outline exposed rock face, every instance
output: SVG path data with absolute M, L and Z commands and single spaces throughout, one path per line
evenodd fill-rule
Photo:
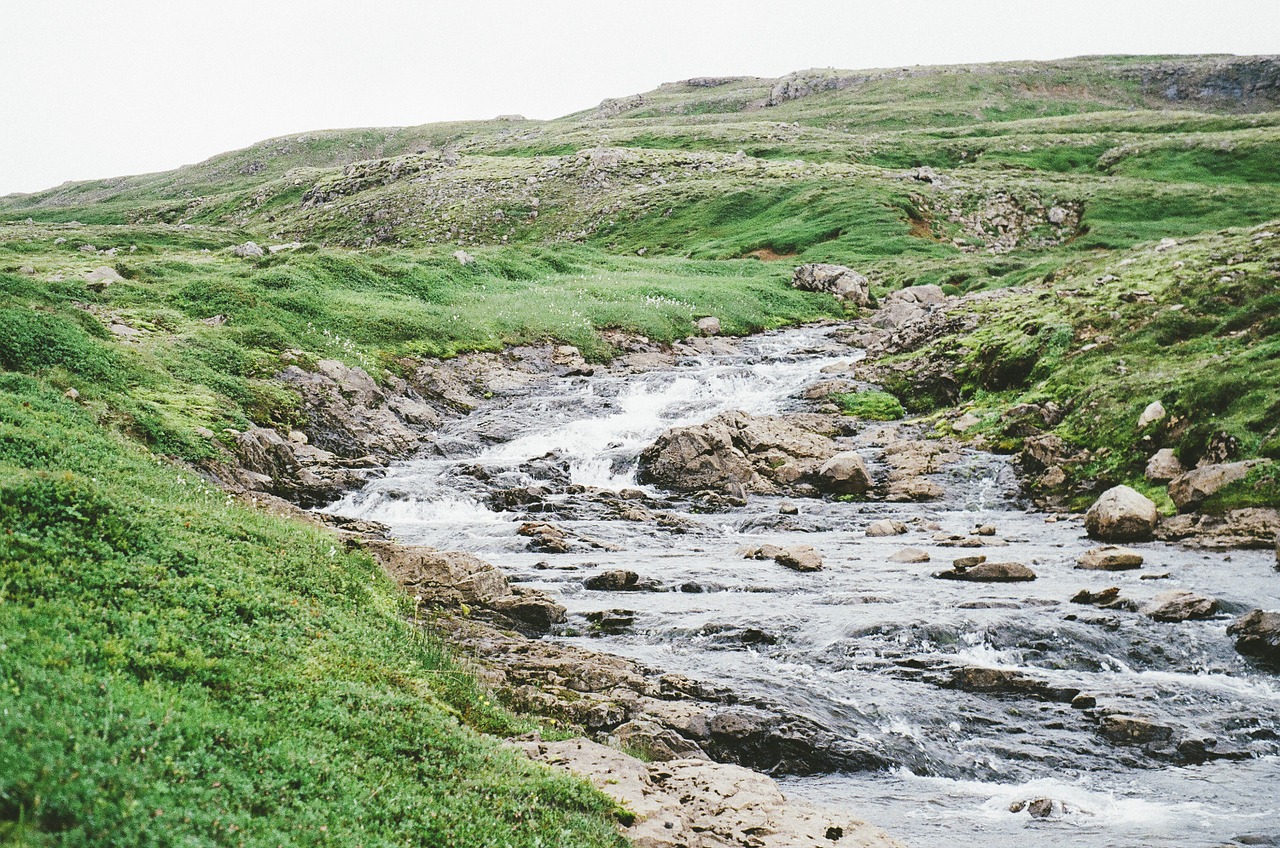
M 1280 664 L 1280 612 L 1256 609 L 1237 618 L 1227 629 L 1227 634 L 1236 637 L 1235 647 L 1238 652 Z
M 976 582 L 1018 582 L 1036 580 L 1036 573 L 1026 566 L 1016 562 L 996 563 L 987 562 L 985 556 L 960 558 L 953 563 L 952 569 L 934 574 L 934 578 Z
M 1085 525 L 1089 536 L 1098 540 L 1116 542 L 1149 540 L 1153 534 L 1159 517 L 1155 503 L 1130 487 L 1121 485 L 1108 490 L 1088 510 L 1085 517 Z
M 897 848 L 901 845 L 879 829 L 849 816 L 785 798 L 772 778 L 736 766 L 713 763 L 698 759 L 676 759 L 650 765 L 609 747 L 583 739 L 572 739 L 559 742 L 521 742 L 520 747 L 532 758 L 591 780 L 598 788 L 637 815 L 625 834 L 636 848 L 793 848 L 802 845 L 839 845 L 860 848 Z
M 1080 557 L 1077 564 L 1076 568 L 1096 570 L 1124 570 L 1138 568 L 1143 564 L 1143 556 L 1138 552 L 1132 549 L 1115 546 L 1093 547 Z
M 1155 534 L 1160 541 L 1177 541 L 1187 545 L 1211 549 L 1240 547 L 1263 548 L 1269 547 L 1280 530 L 1280 511 L 1272 508 L 1246 508 L 1229 511 L 1222 515 L 1183 514 L 1162 520 Z
M 1156 452 L 1149 461 L 1145 470 L 1145 476 L 1147 480 L 1157 483 L 1167 483 L 1185 473 L 1186 469 L 1180 463 L 1172 449 L 1165 448 Z
M 384 541 L 361 540 L 360 544 L 371 553 L 394 580 L 421 603 L 453 607 L 464 604 L 489 610 L 498 614 L 524 632 L 545 633 L 552 625 L 565 621 L 565 609 L 542 593 L 521 587 L 512 587 L 504 574 L 490 564 L 468 553 L 440 551 L 429 548 L 404 546 Z
M 862 306 L 870 304 L 869 282 L 868 278 L 845 266 L 821 263 L 811 263 L 796 267 L 792 281 L 792 287 L 806 291 L 829 293 L 840 299 Z
M 317 506 L 334 498 L 343 491 L 360 483 L 365 477 L 354 468 L 376 465 L 373 461 L 344 461 L 330 453 L 310 446 L 291 443 L 274 430 L 255 427 L 237 435 L 232 449 L 240 465 L 231 471 L 236 483 L 247 489 L 267 492 L 293 501 L 305 507 Z
M 1190 471 L 1175 478 L 1169 485 L 1169 494 L 1180 512 L 1192 511 L 1208 498 L 1224 487 L 1245 477 L 1253 467 L 1257 466 L 1258 461 L 1245 461 L 1233 463 L 1209 465 Z
M 1219 604 L 1216 600 L 1184 590 L 1171 590 L 1157 595 L 1147 604 L 1143 606 L 1141 611 L 1156 621 L 1169 622 L 1181 622 L 1187 620 L 1209 618 L 1217 612 Z
M 935 285 L 910 286 L 893 292 L 884 298 L 880 309 L 870 322 L 875 326 L 885 329 L 895 329 L 928 317 L 935 311 L 946 305 L 947 297 L 940 287 Z
M 363 369 L 330 359 L 317 362 L 315 371 L 306 371 L 295 365 L 288 366 L 277 377 L 300 392 L 307 421 L 305 430 L 310 443 L 343 457 L 357 457 L 371 454 L 382 457 L 403 456 L 418 447 L 423 435 L 423 429 L 436 426 L 441 421 L 440 414 L 404 383 L 393 379 L 386 389 L 379 386 Z
M 792 491 L 798 494 L 808 494 L 799 485 L 813 478 L 825 461 L 837 453 L 836 445 L 830 438 L 802 429 L 781 417 L 754 417 L 739 411 L 721 413 L 703 424 L 669 429 L 639 455 L 638 479 L 642 482 L 659 485 L 672 490 L 691 492 L 705 490 L 728 494 L 744 492 L 773 493 Z

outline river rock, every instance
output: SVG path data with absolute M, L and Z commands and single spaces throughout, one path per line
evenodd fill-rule
M 1076 567 L 1081 569 L 1104 570 L 1112 571 L 1138 568 L 1143 564 L 1144 558 L 1140 553 L 1132 549 L 1115 546 L 1092 547 L 1078 559 Z
M 868 526 L 865 532 L 866 536 L 871 537 L 885 537 L 906 534 L 908 531 L 907 525 L 901 521 L 890 519 L 882 519 L 873 522 Z
M 1169 740 L 1173 734 L 1173 728 L 1138 717 L 1115 714 L 1111 714 L 1101 717 L 1099 732 L 1110 741 L 1127 745 L 1142 745 Z
M 584 588 L 597 591 L 636 591 L 643 588 L 640 584 L 640 577 L 635 571 L 617 569 L 606 571 L 588 578 L 583 581 Z
M 929 562 L 931 558 L 929 553 L 921 549 L 908 547 L 901 550 L 892 555 L 889 559 L 893 562 L 900 563 L 920 563 Z
M 822 479 L 818 469 L 838 452 L 831 438 L 804 429 L 782 417 L 756 417 L 740 411 L 727 411 L 702 424 L 669 429 L 640 454 L 637 476 L 640 482 L 659 485 L 672 490 L 691 492 L 706 490 L 721 493 L 733 493 L 740 486 L 742 491 L 769 494 L 784 492 L 803 494 L 810 478 Z
M 1149 540 L 1153 534 L 1159 517 L 1155 503 L 1130 487 L 1122 485 L 1108 490 L 1090 507 L 1085 516 L 1085 524 L 1088 536 L 1099 540 L 1116 542 Z
M 1072 603 L 1095 606 L 1105 609 L 1116 609 L 1134 611 L 1138 608 L 1135 603 L 1119 596 L 1119 587 L 1109 587 L 1097 591 L 1081 590 L 1070 599 Z
M 1188 620 L 1209 618 L 1218 611 L 1218 602 L 1214 599 L 1184 590 L 1170 590 L 1158 594 L 1141 608 L 1142 612 L 1158 622 L 1180 622 Z
M 1177 507 L 1179 512 L 1188 512 L 1197 508 L 1200 504 L 1225 486 L 1242 479 L 1258 464 L 1255 460 L 1231 463 L 1207 465 L 1190 471 L 1175 478 L 1168 486 L 1169 495 Z
M 726 848 L 745 846 L 756 848 L 792 848 L 803 845 L 846 845 L 855 848 L 902 848 L 900 843 L 864 821 L 785 797 L 772 779 L 741 767 L 686 758 L 648 764 L 615 749 L 580 738 L 557 742 L 530 741 L 519 746 L 531 757 L 589 780 L 636 817 L 623 833 L 635 848 Z
M 653 761 L 662 762 L 679 759 L 694 758 L 702 760 L 710 760 L 697 744 L 685 738 L 671 729 L 647 719 L 634 719 L 615 728 L 610 737 L 613 742 L 630 750 L 642 752 Z
M 1280 663 L 1280 612 L 1255 609 L 1236 618 L 1227 628 L 1227 634 L 1236 637 L 1235 646 L 1239 653 L 1258 657 L 1271 662 Z
M 779 564 L 796 571 L 809 572 L 821 570 L 823 565 L 823 559 L 820 553 L 810 545 L 797 545 L 784 547 L 775 545 L 766 544 L 756 547 L 746 549 L 742 551 L 745 558 L 761 560 L 766 559 L 772 559 Z
M 871 486 L 871 478 L 864 461 L 860 455 L 852 451 L 845 451 L 834 455 L 820 466 L 817 472 L 815 485 L 825 493 L 840 495 L 863 495 Z
M 1163 448 L 1155 453 L 1149 460 L 1145 470 L 1146 479 L 1155 483 L 1167 483 L 1185 473 L 1186 470 L 1178 460 L 1173 450 L 1168 448 Z
M 934 573 L 933 578 L 977 582 L 1018 582 L 1035 580 L 1037 576 L 1034 571 L 1022 564 L 1013 562 L 999 563 L 987 562 L 985 556 L 958 558 L 950 570 Z
M 845 266 L 821 263 L 811 263 L 797 267 L 793 273 L 792 287 L 806 291 L 829 293 L 840 299 L 862 306 L 868 305 L 870 301 L 869 284 L 868 278 Z

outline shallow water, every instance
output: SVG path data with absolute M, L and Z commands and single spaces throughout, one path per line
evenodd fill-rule
M 940 502 L 923 504 L 845 503 L 798 499 L 799 516 L 779 515 L 779 498 L 753 496 L 745 507 L 708 514 L 677 498 L 663 507 L 698 523 L 687 533 L 603 517 L 586 496 L 565 493 L 566 484 L 665 494 L 634 483 L 636 455 L 667 427 L 700 422 L 728 408 L 764 415 L 806 408 L 794 396 L 831 365 L 856 359 L 860 352 L 833 345 L 818 328 L 752 338 L 739 356 L 690 358 L 673 370 L 564 379 L 535 394 L 511 397 L 446 429 L 438 439 L 443 455 L 408 462 L 328 508 L 333 512 L 385 522 L 405 542 L 476 552 L 528 585 L 551 592 L 569 609 L 571 621 L 562 638 L 780 702 L 890 765 L 885 771 L 782 779 L 789 792 L 853 810 L 918 846 L 1018 845 L 1030 834 L 1065 846 L 1215 845 L 1242 835 L 1280 835 L 1280 680 L 1239 658 L 1224 630 L 1232 615 L 1257 606 L 1280 608 L 1280 579 L 1270 552 L 1202 553 L 1154 543 L 1139 546 L 1148 561 L 1137 572 L 1105 573 L 1076 570 L 1073 562 L 1090 545 L 1077 519 L 1050 523 L 1023 503 L 1006 459 L 974 452 L 937 477 L 948 493 Z M 951 673 L 962 666 L 1016 670 L 1047 688 L 1071 688 L 1096 697 L 1100 709 L 1139 717 L 1172 728 L 1173 743 L 1197 740 L 1212 753 L 1239 758 L 1185 766 L 1171 745 L 1162 753 L 1113 743 L 1099 734 L 1098 713 L 1032 695 L 977 693 L 951 687 Z M 554 555 L 531 553 L 515 530 L 529 514 L 491 508 L 493 492 L 540 483 L 551 491 L 541 506 L 556 523 L 622 550 Z M 1165 589 L 1184 588 L 1217 597 L 1225 612 L 1212 620 L 1174 624 L 1069 603 L 1076 590 L 1107 586 L 1140 603 Z M 971 584 L 931 578 L 954 558 L 975 553 L 1029 564 L 1040 577 L 1029 584 Z M 826 558 L 823 572 L 801 574 L 735 554 L 739 546 L 764 542 L 814 545 Z M 582 578 L 608 568 L 628 568 L 670 591 L 619 593 L 585 591 Z M 937 546 L 926 521 L 963 535 L 979 524 L 993 524 L 1009 546 L 977 551 Z M 619 634 L 591 634 L 584 613 L 617 608 L 635 611 L 635 625 Z M 1048 819 L 1008 811 L 1011 802 L 1045 796 L 1066 805 Z M 865 525 L 888 516 L 909 523 L 905 537 L 867 538 Z M 906 545 L 930 551 L 931 563 L 897 565 L 888 558 Z M 874 470 L 880 459 L 870 447 L 864 451 Z

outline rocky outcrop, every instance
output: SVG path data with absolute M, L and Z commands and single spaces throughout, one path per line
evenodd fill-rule
M 1255 609 L 1237 618 L 1227 627 L 1227 634 L 1236 637 L 1235 646 L 1238 652 L 1274 663 L 1280 664 L 1280 612 Z
M 821 263 L 811 263 L 796 267 L 791 284 L 793 288 L 813 292 L 829 293 L 839 299 L 864 307 L 870 303 L 869 281 L 867 277 L 845 266 Z
M 371 454 L 384 457 L 401 456 L 411 452 L 419 446 L 426 428 L 436 427 L 441 421 L 441 415 L 403 381 L 392 377 L 386 388 L 381 387 L 362 368 L 349 366 L 337 359 L 318 360 L 315 371 L 306 371 L 296 365 L 287 366 L 277 377 L 299 391 L 307 421 L 304 430 L 311 444 L 340 456 L 353 457 Z
M 1268 548 L 1280 530 L 1280 509 L 1255 507 L 1231 510 L 1221 515 L 1183 514 L 1164 519 L 1160 522 L 1155 537 L 1161 541 L 1175 541 L 1189 546 L 1213 549 L 1238 548 Z
M 1108 490 L 1090 507 L 1085 516 L 1085 525 L 1089 536 L 1095 539 L 1112 542 L 1144 541 L 1152 538 L 1159 517 L 1155 503 L 1130 487 L 1121 485 Z
M 546 633 L 552 625 L 565 621 L 565 609 L 543 593 L 521 587 L 512 587 L 505 574 L 490 564 L 469 553 L 399 545 L 381 540 L 359 540 L 357 544 L 369 551 L 398 585 L 411 595 L 420 606 L 455 608 L 465 605 L 496 614 L 501 622 L 523 632 Z
M 636 848 L 791 848 L 803 845 L 838 845 L 859 848 L 897 848 L 900 844 L 878 828 L 844 814 L 785 797 L 772 779 L 737 766 L 712 763 L 699 759 L 675 759 L 649 764 L 614 749 L 585 739 L 572 739 L 558 742 L 532 741 L 519 744 L 523 751 L 532 758 L 587 779 L 636 817 L 626 826 L 625 835 Z
M 694 492 L 705 490 L 733 495 L 749 492 L 773 494 L 787 492 L 803 495 L 816 494 L 815 481 L 820 481 L 819 469 L 838 452 L 835 443 L 829 438 L 802 428 L 783 417 L 755 417 L 739 411 L 722 413 L 702 424 L 669 429 L 642 452 L 639 459 L 638 481 L 677 491 Z
M 1229 484 L 1244 479 L 1259 462 L 1251 460 L 1224 464 L 1213 464 L 1194 469 L 1173 479 L 1168 486 L 1169 495 L 1180 512 L 1188 512 L 1195 509 L 1211 496 Z
M 372 458 L 345 460 L 300 442 L 287 440 L 274 430 L 258 427 L 234 435 L 232 451 L 238 464 L 234 467 L 222 468 L 213 472 L 221 481 L 253 491 L 265 492 L 285 498 L 305 507 L 317 506 L 332 500 L 342 492 L 359 484 L 366 478 L 361 469 L 376 467 L 380 464 Z
M 934 312 L 947 305 L 948 298 L 938 285 L 920 285 L 897 290 L 884 297 L 879 310 L 871 320 L 872 326 L 891 330 L 899 328 L 909 323 L 928 318 Z

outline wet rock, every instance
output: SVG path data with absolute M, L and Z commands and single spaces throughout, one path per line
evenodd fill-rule
M 571 538 L 565 530 L 549 523 L 541 522 L 528 522 L 521 525 L 517 530 L 518 535 L 530 538 L 529 549 L 537 552 L 554 553 L 566 553 L 573 549 Z
M 1108 490 L 1088 510 L 1085 517 L 1085 524 L 1089 537 L 1104 541 L 1116 542 L 1149 540 L 1153 535 L 1158 519 L 1158 512 L 1153 502 L 1132 488 L 1121 485 Z
M 1167 447 L 1156 452 L 1149 460 L 1144 473 L 1146 480 L 1156 483 L 1168 483 L 1183 474 L 1187 471 L 1178 460 L 1173 450 Z
M 929 553 L 921 549 L 915 548 L 904 548 L 891 556 L 889 561 L 900 563 L 920 563 L 929 562 L 931 558 Z
M 1117 714 L 1111 714 L 1101 717 L 1099 731 L 1104 737 L 1113 742 L 1126 745 L 1145 745 L 1171 740 L 1174 729 L 1142 718 Z
M 1180 512 L 1187 512 L 1193 510 L 1211 496 L 1229 484 L 1243 479 L 1259 462 L 1250 460 L 1240 462 L 1208 465 L 1188 472 L 1179 476 L 1170 482 L 1168 492 Z
M 1106 609 L 1115 609 L 1133 611 L 1137 609 L 1137 605 L 1133 602 L 1119 596 L 1119 587 L 1109 587 L 1098 591 L 1080 590 L 1071 599 L 1072 603 L 1095 606 Z
M 509 595 L 491 600 L 486 604 L 489 608 L 504 615 L 513 620 L 521 632 L 547 633 L 553 625 L 563 623 L 566 619 L 566 609 L 544 593 L 524 587 L 511 587 Z
M 1158 594 L 1141 608 L 1142 612 L 1158 622 L 1178 622 L 1212 617 L 1218 610 L 1218 602 L 1214 599 L 1184 590 L 1171 590 Z
M 1081 694 L 1074 697 L 1069 705 L 1074 709 L 1082 710 L 1089 709 L 1094 709 L 1097 705 L 1097 700 L 1093 695 Z
M 1070 806 L 1061 801 L 1046 797 L 1040 797 L 1032 799 L 1026 799 L 1013 802 L 1008 808 L 1011 813 L 1019 813 L 1026 811 L 1033 818 L 1048 818 L 1073 812 Z
M 1256 657 L 1275 663 L 1280 663 L 1280 612 L 1255 609 L 1236 618 L 1227 628 L 1228 635 L 1236 637 L 1235 648 L 1239 653 Z
M 752 416 L 739 411 L 729 411 L 716 416 L 703 424 L 669 429 L 640 454 L 638 472 L 639 482 L 659 485 L 672 490 L 692 492 L 703 490 L 726 493 L 736 486 L 747 492 L 771 494 L 786 491 L 797 491 L 837 450 L 830 438 L 804 429 L 786 418 Z
M 865 535 L 869 537 L 885 537 L 904 534 L 908 532 L 907 525 L 901 521 L 890 519 L 883 519 L 872 522 L 866 529 Z
M 640 580 L 640 576 L 634 571 L 618 569 L 606 571 L 588 578 L 583 581 L 584 588 L 595 591 L 637 591 L 644 588 Z
M 623 631 L 633 626 L 635 618 L 635 611 L 624 609 L 610 609 L 585 612 L 584 616 L 593 626 L 599 632 L 615 634 Z
M 1036 580 L 1036 573 L 1026 566 L 1013 562 L 999 563 L 987 562 L 985 557 L 966 558 L 956 559 L 951 570 L 934 573 L 933 578 L 977 582 L 1018 582 Z
M 966 667 L 953 670 L 948 685 L 952 688 L 973 692 L 1010 694 L 1031 697 L 1051 702 L 1070 703 L 1080 694 L 1079 688 L 1057 687 L 1012 670 L 989 668 Z
M 821 554 L 810 545 L 797 545 L 784 547 L 767 544 L 756 547 L 746 549 L 741 552 L 745 558 L 761 560 L 772 559 L 779 564 L 797 571 L 806 572 L 822 570 L 823 560 Z
M 1103 546 L 1089 549 L 1077 561 L 1076 568 L 1095 570 L 1106 570 L 1110 571 L 1134 569 L 1139 567 L 1143 564 L 1144 558 L 1140 553 L 1132 549 L 1115 546 Z
M 788 502 L 784 502 L 779 505 L 778 510 L 779 514 L 793 516 L 798 515 L 799 511 L 798 507 L 794 503 Z
M 791 287 L 806 291 L 829 293 L 840 299 L 862 306 L 870 304 L 869 283 L 868 278 L 844 266 L 821 263 L 811 263 L 797 267 L 793 275 Z
M 834 455 L 819 467 L 816 477 L 816 486 L 825 493 L 837 495 L 863 495 L 871 486 L 871 478 L 864 461 L 857 452 L 845 451 Z
M 850 817 L 786 798 L 771 779 L 740 767 L 689 759 L 678 759 L 648 764 L 608 747 L 580 739 L 557 742 L 530 742 L 520 745 L 529 756 L 592 781 L 602 791 L 636 816 L 625 830 L 625 835 L 636 848 L 680 848 L 751 845 L 757 848 L 788 848 L 799 845 L 839 844 L 875 848 L 901 848 L 901 844 L 877 828 Z

